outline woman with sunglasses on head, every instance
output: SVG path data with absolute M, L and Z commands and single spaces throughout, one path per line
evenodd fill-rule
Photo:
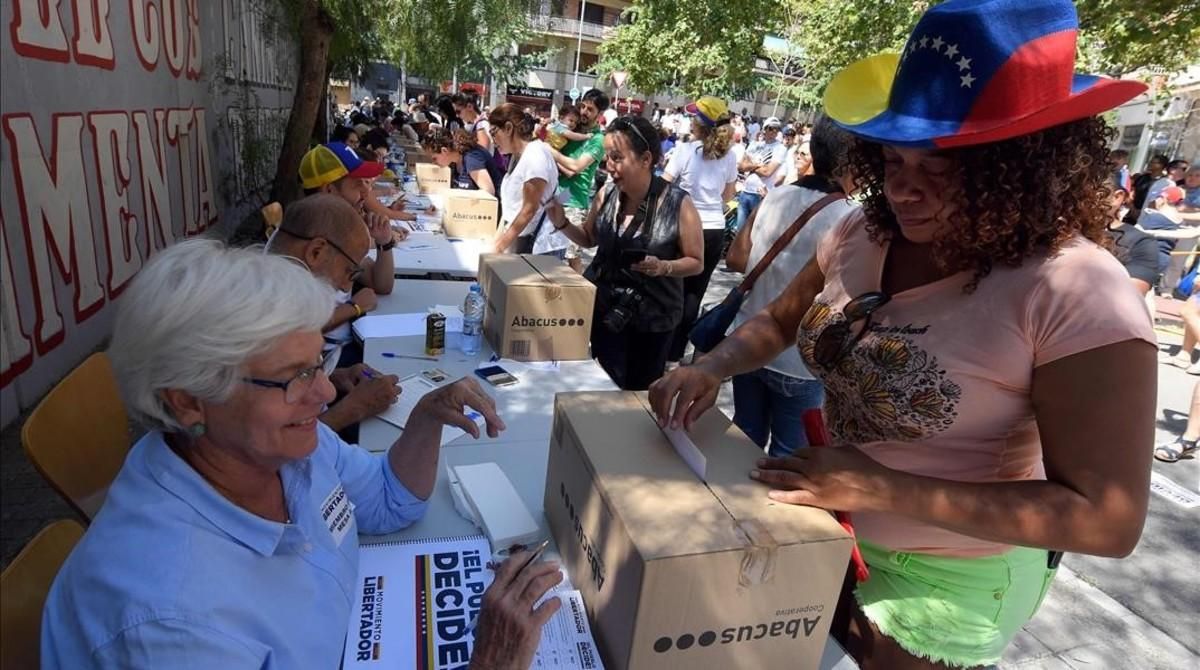
M 591 334 L 592 353 L 618 387 L 628 390 L 645 390 L 664 370 L 673 335 L 684 313 L 683 278 L 699 274 L 703 269 L 704 244 L 699 216 L 689 196 L 678 186 L 653 175 L 662 150 L 652 123 L 642 117 L 622 116 L 610 123 L 603 140 L 609 181 L 595 200 L 582 226 L 570 224 L 557 200 L 550 205 L 549 218 L 555 229 L 583 248 L 597 248 L 596 256 L 583 275 L 597 286 Z
M 564 236 L 556 234 L 552 225 L 545 220 L 546 204 L 554 199 L 558 186 L 558 169 L 548 145 L 532 136 L 535 124 L 534 119 L 513 103 L 504 103 L 492 111 L 488 119 L 491 133 L 500 152 L 509 155 L 507 172 L 500 185 L 500 213 L 501 223 L 494 245 L 494 253 L 524 253 L 547 254 L 563 257 L 568 244 Z
M 857 138 L 850 166 L 864 197 L 863 216 L 835 227 L 782 295 L 695 365 L 675 371 L 653 385 L 650 401 L 661 421 L 688 427 L 713 403 L 722 378 L 761 366 L 789 346 L 798 346 L 805 363 L 826 385 L 825 409 L 835 448 L 805 449 L 786 459 L 763 459 L 750 476 L 770 486 L 772 500 L 851 512 L 870 577 L 844 596 L 832 629 L 863 668 L 975 667 L 995 664 L 1016 632 L 1037 611 L 1062 552 L 1124 557 L 1137 545 L 1146 514 L 1156 395 L 1156 339 L 1143 302 L 1107 245 L 1110 180 L 1107 156 L 1112 131 L 1097 116 L 1144 91 L 1142 83 L 1073 74 L 1077 15 L 1068 0 L 950 0 L 925 12 L 901 56 L 886 54 L 855 63 L 834 77 L 824 94 L 827 114 Z

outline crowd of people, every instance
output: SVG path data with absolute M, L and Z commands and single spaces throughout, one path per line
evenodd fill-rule
M 926 11 L 902 55 L 869 56 L 837 73 L 825 92 L 824 111 L 810 125 L 733 113 L 719 97 L 703 96 L 684 107 L 621 117 L 595 88 L 548 119 L 510 102 L 487 109 L 470 93 L 357 103 L 303 158 L 297 178 L 304 190 L 259 249 L 205 239 L 180 242 L 149 260 L 122 298 L 109 351 L 126 407 L 150 432 L 134 446 L 99 515 L 57 578 L 46 606 L 42 636 L 44 667 L 336 667 L 358 565 L 358 533 L 391 533 L 421 518 L 436 480 L 442 426 L 481 435 L 463 408 L 480 412 L 492 437 L 506 428 L 490 395 L 466 377 L 423 396 L 399 439 L 382 455 L 356 448 L 356 425 L 396 402 L 398 379 L 365 366 L 349 326 L 396 289 L 392 249 L 406 237 L 404 199 L 385 207 L 376 184 L 395 141 L 418 143 L 451 174 L 451 187 L 487 191 L 499 200 L 499 223 L 491 252 L 549 254 L 573 266 L 597 287 L 590 342 L 593 355 L 620 389 L 645 390 L 663 427 L 690 429 L 732 377 L 736 423 L 766 454 L 750 474 L 776 502 L 852 512 L 871 579 L 857 584 L 849 571 L 831 632 L 863 668 L 977 667 L 992 664 L 1045 597 L 1063 551 L 1124 557 L 1136 546 L 1146 516 L 1150 457 L 1173 461 L 1193 454 L 1200 439 L 1200 383 L 1184 436 L 1153 447 L 1157 339 L 1145 302 L 1157 291 L 1183 291 L 1187 339 L 1171 362 L 1199 375 L 1200 307 L 1195 265 L 1184 267 L 1178 287 L 1167 280 L 1179 240 L 1200 239 L 1200 167 L 1156 155 L 1135 175 L 1100 114 L 1145 90 L 1140 83 L 1096 77 L 1074 80 L 1074 39 L 1031 60 L 996 51 L 998 44 L 1033 44 L 1051 21 L 1072 37 L 1076 11 L 1068 0 L 1007 0 L 986 5 L 950 0 Z M 527 668 L 557 598 L 535 605 L 560 578 L 556 567 L 518 553 L 500 565 L 483 601 L 471 668 Z M 685 357 L 708 283 L 721 263 L 756 278 L 723 340 L 709 352 Z M 803 415 L 822 408 L 834 449 L 810 449 Z M 1005 68 L 997 83 L 1038 81 L 1043 90 L 971 88 L 958 72 L 983 80 Z M 353 503 L 349 529 L 334 533 L 326 509 L 340 496 Z M 946 60 L 961 48 L 976 62 Z

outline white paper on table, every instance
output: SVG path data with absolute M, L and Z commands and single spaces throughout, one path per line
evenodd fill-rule
M 400 428 L 404 428 L 417 404 L 423 396 L 437 388 L 437 384 L 417 373 L 403 378 L 398 382 L 402 392 L 395 402 L 377 417 Z
M 558 597 L 563 605 L 543 627 L 541 640 L 531 668 L 541 670 L 574 669 L 603 670 L 603 665 L 591 631 L 581 592 L 573 588 L 564 572 L 564 580 L 541 599 L 537 605 L 549 598 Z
M 405 240 L 396 244 L 395 251 L 407 251 L 432 248 L 436 242 L 437 235 L 432 232 L 419 230 L 409 234 Z M 409 222 L 410 224 L 417 222 Z
M 360 550 L 359 573 L 356 585 L 357 600 L 372 594 L 374 607 L 368 611 L 355 606 L 348 623 L 347 639 L 357 643 L 366 616 L 375 645 L 367 647 L 380 653 L 360 660 L 358 644 L 346 644 L 342 666 L 348 670 L 379 667 L 414 668 L 422 650 L 434 648 L 439 640 L 436 627 L 421 625 L 426 621 L 462 621 L 468 619 L 465 608 L 448 600 L 444 606 L 423 588 L 432 581 L 433 557 L 455 555 L 456 571 L 446 570 L 456 578 L 439 586 L 438 591 L 456 590 L 464 599 L 487 588 L 494 579 L 493 572 L 481 568 L 491 551 L 483 536 L 467 536 L 362 546 Z M 543 627 L 542 636 L 531 667 L 540 670 L 578 669 L 603 670 L 603 665 L 591 632 L 581 593 L 574 588 L 565 572 L 562 581 L 543 596 L 538 605 L 550 598 L 559 598 L 562 606 Z M 474 633 L 469 631 L 463 639 L 474 648 Z M 418 571 L 428 576 L 428 581 L 417 576 Z
M 437 312 L 446 317 L 445 330 L 447 333 L 454 332 L 462 333 L 464 317 L 461 307 L 448 305 L 435 305 L 429 309 L 432 312 Z
M 662 431 L 678 454 L 701 481 L 706 481 L 706 458 L 689 436 L 683 429 L 668 428 L 662 428 Z
M 401 429 L 404 429 L 419 401 L 425 395 L 439 387 L 437 383 L 431 381 L 420 374 L 413 374 L 399 380 L 401 392 L 395 403 L 376 417 Z M 443 446 L 467 434 L 464 430 L 456 426 L 446 425 L 442 428 L 439 444 Z M 483 415 L 464 405 L 464 414 L 478 426 L 481 435 L 485 433 L 486 421 Z
M 424 335 L 426 327 L 425 322 L 427 314 L 422 313 L 402 313 L 398 314 L 372 315 L 364 316 L 354 321 L 352 325 L 355 334 L 361 339 Z

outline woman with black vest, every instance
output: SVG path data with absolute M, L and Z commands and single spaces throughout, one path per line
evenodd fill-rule
M 548 215 L 557 230 L 582 247 L 597 248 L 595 258 L 583 275 L 598 286 L 591 333 L 592 354 L 621 389 L 644 390 L 663 373 L 674 331 L 683 315 L 683 278 L 698 274 L 703 270 L 703 234 L 698 213 L 686 191 L 652 174 L 662 152 L 657 135 L 648 119 L 626 116 L 614 120 L 609 126 L 603 142 L 610 181 L 595 200 L 583 226 L 571 225 L 557 201 L 548 207 Z

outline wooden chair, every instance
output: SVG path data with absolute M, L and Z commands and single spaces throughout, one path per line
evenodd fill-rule
M 22 428 L 21 439 L 26 456 L 52 487 L 86 519 L 91 520 L 99 510 L 108 489 L 121 467 L 130 447 L 128 417 L 119 394 L 109 359 L 103 352 L 93 354 L 55 386 L 30 415 Z
M 75 520 L 61 520 L 53 523 L 42 530 L 26 545 L 0 576 L 0 670 L 14 670 L 39 667 L 40 647 L 40 629 L 44 604 L 53 581 L 65 560 L 83 535 L 85 529 Z
M 265 239 L 270 240 L 271 236 L 281 223 L 283 219 L 283 206 L 278 202 L 271 202 L 262 208 L 260 211 L 264 219 L 264 229 Z

